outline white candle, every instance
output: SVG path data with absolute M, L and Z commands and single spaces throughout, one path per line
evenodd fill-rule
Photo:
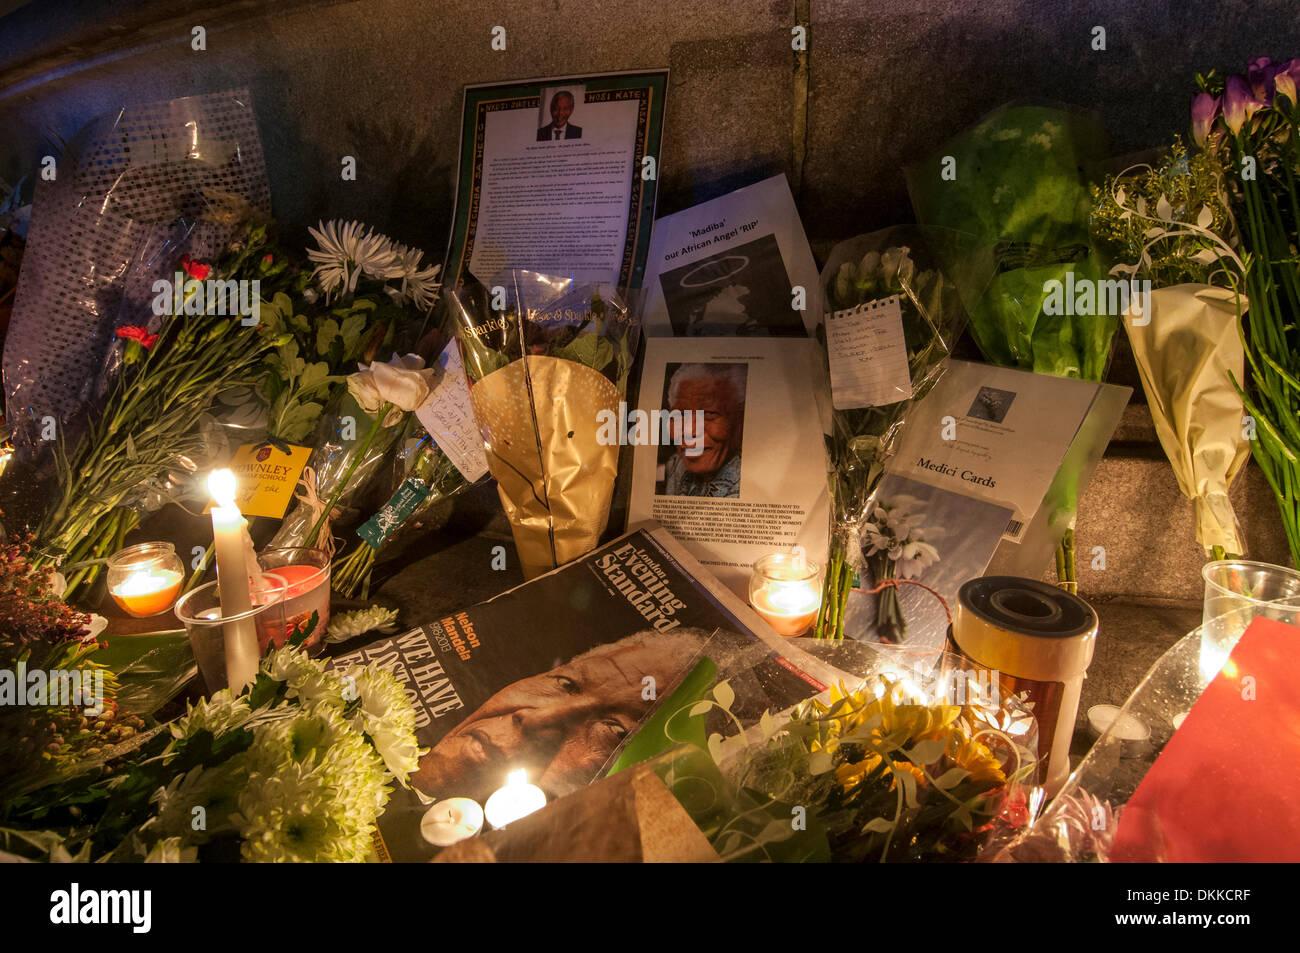
M 546 796 L 540 788 L 528 782 L 526 771 L 521 769 L 509 773 L 506 785 L 494 792 L 489 798 L 485 807 L 486 820 L 495 828 L 500 829 L 546 806 Z
M 208 479 L 208 491 L 214 502 L 211 511 L 222 618 L 248 613 L 252 610 L 249 555 L 252 546 L 247 542 L 246 523 L 235 503 L 236 481 L 233 473 L 228 469 L 212 471 Z M 228 685 L 233 693 L 237 693 L 255 680 L 259 656 L 259 649 L 255 621 L 251 616 L 223 624 L 224 646 Z
M 421 833 L 425 840 L 436 846 L 443 847 L 450 846 L 475 835 L 481 830 L 484 822 L 484 810 L 475 800 L 464 797 L 456 797 L 437 802 L 425 814 L 421 823 Z

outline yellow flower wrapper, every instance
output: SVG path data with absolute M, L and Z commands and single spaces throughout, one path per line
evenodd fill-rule
M 596 547 L 607 525 L 617 473 L 619 446 L 600 443 L 601 421 L 617 415 L 639 341 L 640 323 L 610 287 L 517 269 L 501 284 L 488 287 L 473 281 L 459 285 L 449 296 L 470 389 L 470 404 L 485 445 L 487 461 L 511 527 L 523 574 L 530 579 L 577 558 Z
M 511 527 L 524 576 L 530 579 L 580 556 L 595 547 L 607 525 L 618 462 L 618 445 L 602 446 L 597 439 L 597 415 L 602 409 L 616 413 L 620 397 L 617 387 L 598 371 L 562 358 L 529 355 L 491 373 L 471 388 L 471 405 L 485 441 L 488 463 Z M 534 400 L 530 395 L 549 395 L 550 399 Z
M 1247 306 L 1246 299 L 1227 289 L 1201 284 L 1184 284 L 1152 290 L 1139 326 L 1130 311 L 1124 321 L 1159 439 L 1172 466 L 1182 493 L 1195 502 L 1198 541 L 1208 550 L 1217 545 L 1233 555 L 1244 553 L 1239 527 L 1228 496 L 1229 485 L 1245 463 L 1251 446 L 1243 434 L 1244 404 L 1232 381 L 1244 382 L 1244 354 L 1238 323 Z

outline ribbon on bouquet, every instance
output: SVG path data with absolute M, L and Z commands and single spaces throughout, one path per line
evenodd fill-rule
M 318 495 L 316 471 L 310 466 L 305 466 L 301 474 L 293 497 L 305 506 L 311 513 L 306 525 L 314 526 L 326 510 L 326 503 Z M 338 511 L 334 508 L 324 519 L 317 537 L 317 547 L 325 551 L 332 560 L 336 546 L 330 523 L 330 520 L 336 516 Z

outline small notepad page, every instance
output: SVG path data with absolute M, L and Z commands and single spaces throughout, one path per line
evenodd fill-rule
M 854 308 L 828 314 L 826 322 L 833 407 L 838 410 L 888 405 L 911 397 L 910 371 L 899 296 L 867 302 Z

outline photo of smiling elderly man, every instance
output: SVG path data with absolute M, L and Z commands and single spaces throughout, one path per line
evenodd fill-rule
M 661 473 L 656 482 L 656 495 L 725 498 L 740 497 L 741 462 L 748 367 L 744 362 L 668 364 L 665 375 L 666 382 L 663 404 L 670 411 L 681 411 L 682 432 L 679 436 L 674 420 L 672 445 L 662 449 L 668 456 L 661 461 Z M 702 419 L 702 433 L 695 433 L 696 421 Z
M 636 731 L 656 701 L 646 697 L 644 678 L 651 675 L 662 690 L 672 686 L 703 653 L 710 634 L 701 629 L 685 627 L 664 633 L 648 629 L 580 653 L 561 666 L 516 681 L 503 687 L 437 742 L 420 760 L 413 784 L 426 794 L 468 796 L 483 802 L 501 783 L 510 768 L 527 766 L 530 779 L 552 800 L 590 783 L 626 738 Z

